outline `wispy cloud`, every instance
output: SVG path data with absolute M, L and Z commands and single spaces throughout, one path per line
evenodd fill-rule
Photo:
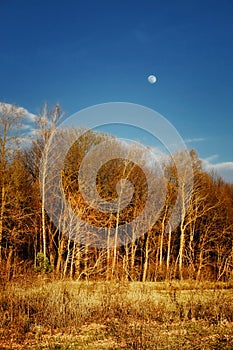
M 218 154 L 217 156 L 216 154 L 204 159 L 202 159 L 203 166 L 205 170 L 211 173 L 216 173 L 216 174 L 221 176 L 226 182 L 233 183 L 233 161 L 223 162 L 212 163 L 212 162 L 217 160 L 218 158 Z
M 191 143 L 202 142 L 206 140 L 206 139 L 202 137 L 199 137 L 195 138 L 188 138 L 184 140 L 186 144 L 187 143 Z

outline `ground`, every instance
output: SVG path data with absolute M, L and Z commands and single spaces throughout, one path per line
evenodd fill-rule
M 0 301 L 0 349 L 23 349 L 32 350 L 47 349 L 51 350 L 62 349 L 162 349 L 233 349 L 233 300 L 232 285 L 205 283 L 197 284 L 191 281 L 181 282 L 173 281 L 161 283 L 87 282 L 38 280 L 29 282 L 19 281 L 6 284 L 2 290 Z

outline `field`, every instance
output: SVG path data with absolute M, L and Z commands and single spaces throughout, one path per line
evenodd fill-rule
M 50 281 L 42 278 L 32 282 L 23 280 L 2 285 L 0 300 L 0 349 L 32 349 L 37 350 L 47 349 L 51 350 L 94 349 L 233 349 L 233 302 L 232 285 L 204 283 L 196 285 L 192 281 L 180 282 L 143 283 L 135 282 L 128 283 L 118 282 L 87 282 L 65 281 Z

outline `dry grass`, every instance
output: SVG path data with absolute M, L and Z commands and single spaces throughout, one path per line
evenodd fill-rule
M 31 283 L 24 281 L 8 284 L 2 287 L 0 299 L 0 349 L 62 349 L 205 349 L 233 349 L 233 298 L 231 286 L 226 289 L 221 285 L 208 284 L 197 285 L 189 281 L 181 283 L 176 282 L 168 283 L 124 283 L 102 282 L 48 281 L 41 280 Z

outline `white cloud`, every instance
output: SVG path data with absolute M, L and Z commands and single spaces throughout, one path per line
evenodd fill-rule
M 129 152 L 128 156 L 130 160 L 132 155 L 134 157 L 131 159 L 137 159 L 138 157 L 138 161 L 144 161 L 147 168 L 151 168 L 158 169 L 162 170 L 162 164 L 163 164 L 169 159 L 168 155 L 164 152 L 158 147 L 154 147 L 146 146 L 136 141 L 125 139 L 118 139 L 119 145 L 125 150 Z M 136 158 L 134 158 L 136 153 L 135 152 L 137 149 L 137 154 Z
M 200 137 L 196 137 L 198 138 L 188 138 L 183 141 L 186 143 L 191 143 L 202 142 L 206 140 L 207 139 Z
M 35 115 L 31 113 L 26 109 L 22 107 L 18 107 L 18 109 L 21 113 L 22 111 L 23 116 L 23 120 L 33 123 L 34 123 L 36 119 L 36 115 Z M 9 107 L 9 111 L 12 107 L 12 105 L 7 103 L 4 103 L 0 102 L 0 110 L 1 110 L 3 105 L 8 109 Z
M 226 182 L 233 183 L 233 162 L 230 161 L 226 162 L 220 162 L 213 164 L 212 162 L 217 160 L 218 159 L 218 155 L 215 154 L 205 159 L 202 159 L 203 166 L 205 170 L 211 173 L 216 173 L 216 174 L 221 176 Z
M 204 159 L 202 159 L 203 163 L 204 165 L 204 163 L 209 164 L 213 161 L 218 159 L 220 157 L 216 154 L 214 154 Z
M 35 122 L 37 117 L 35 114 L 31 113 L 26 109 L 22 107 L 18 107 L 19 110 L 22 114 L 22 119 L 20 122 L 20 127 L 19 125 L 15 131 L 16 131 L 19 138 L 20 143 L 22 146 L 27 145 L 30 143 L 31 138 L 35 133 Z M 0 102 L 0 112 L 2 109 L 3 104 L 7 111 L 9 107 L 9 113 L 11 110 L 13 105 L 9 104 Z

